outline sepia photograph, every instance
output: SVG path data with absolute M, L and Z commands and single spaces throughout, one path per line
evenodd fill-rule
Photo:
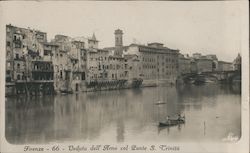
M 1 111 L 1 152 L 136 152 L 219 152 L 224 153 L 235 152 L 244 153 L 249 151 L 249 104 L 248 100 L 249 92 L 249 62 L 249 25 L 248 2 L 242 1 L 191 1 L 187 2 L 175 1 L 92 1 L 59 1 L 6 1 L 0 3 L 1 42 Z

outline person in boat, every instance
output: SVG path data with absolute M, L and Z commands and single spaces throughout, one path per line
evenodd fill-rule
M 170 119 L 168 115 L 166 118 L 166 123 L 170 124 L 168 123 L 170 123 Z
M 181 116 L 182 115 L 178 114 L 178 120 L 181 120 Z

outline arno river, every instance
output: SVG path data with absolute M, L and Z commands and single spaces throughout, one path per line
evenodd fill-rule
M 238 86 L 229 87 L 231 86 L 212 84 L 199 86 L 189 85 L 176 88 L 175 86 L 171 87 L 155 87 L 147 88 L 106 91 L 65 95 L 47 96 L 29 99 L 25 98 L 6 98 L 6 138 L 10 143 L 17 144 L 43 144 L 58 142 L 73 142 L 93 143 L 100 142 L 153 142 L 180 142 L 221 141 L 231 133 L 236 136 L 240 137 L 241 133 L 241 96 Z M 179 113 L 185 115 L 186 119 L 186 123 L 182 125 L 168 128 L 159 129 L 158 126 L 159 121 L 163 121 L 167 116 L 174 117 Z M 160 100 L 167 104 L 158 105 L 154 104 Z

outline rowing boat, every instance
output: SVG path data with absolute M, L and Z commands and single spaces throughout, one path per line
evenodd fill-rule
M 159 122 L 159 127 L 173 126 L 181 124 L 184 124 L 185 122 L 185 118 L 183 117 L 179 119 L 170 119 L 167 121 L 163 122 Z
M 166 103 L 162 101 L 159 101 L 154 104 L 157 105 L 166 104 Z

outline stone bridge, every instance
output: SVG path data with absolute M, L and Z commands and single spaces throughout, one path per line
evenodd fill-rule
M 220 82 L 231 83 L 235 80 L 241 80 L 241 71 L 212 71 L 214 72 L 210 72 L 194 73 L 189 73 L 183 74 L 178 77 L 178 80 L 183 80 L 185 84 L 186 83 L 187 83 L 198 78 L 203 78 L 204 80 L 208 80 L 216 82 Z

